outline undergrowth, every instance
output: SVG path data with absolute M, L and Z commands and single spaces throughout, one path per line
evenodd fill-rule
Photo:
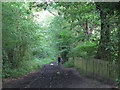
M 2 75 L 3 81 L 5 80 L 3 79 L 10 78 L 16 78 L 22 75 L 24 75 L 30 72 L 34 71 L 39 68 L 40 68 L 42 64 L 46 64 L 54 60 L 47 58 L 43 59 L 35 58 L 32 60 L 26 61 L 22 62 L 22 63 L 21 67 L 12 69 L 9 67 L 8 67 L 4 69 L 3 68 Z
M 65 65 L 63 66 L 68 67 L 74 67 L 74 61 L 73 60 L 69 60 L 63 64 Z

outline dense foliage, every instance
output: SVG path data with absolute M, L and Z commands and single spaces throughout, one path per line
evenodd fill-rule
M 72 2 L 67 3 L 61 2 L 47 2 L 41 3 L 31 2 L 29 3 L 3 3 L 3 11 L 2 9 L 3 15 L 3 60 L 3 72 L 8 73 L 6 69 L 18 68 L 23 65 L 23 62 L 28 61 L 33 59 L 33 57 L 45 58 L 49 58 L 55 60 L 55 57 L 59 54 L 60 54 L 64 62 L 68 61 L 70 63 L 69 58 L 81 57 L 86 58 L 95 58 L 111 62 L 112 63 L 116 63 L 118 66 L 118 76 L 117 81 L 119 81 L 120 79 L 120 69 L 119 71 L 120 65 L 120 3 L 113 3 L 107 2 L 105 3 L 101 2 L 97 3 L 87 2 Z M 33 12 L 41 12 L 43 9 L 43 12 L 49 12 L 50 15 L 46 16 L 43 21 L 39 22 L 40 18 L 39 20 L 37 17 Z M 38 20 L 38 22 L 35 21 L 35 16 Z M 71 66 L 73 65 L 72 63 Z
M 52 51 L 55 49 L 51 49 L 55 46 L 53 45 L 48 45 L 52 42 L 49 40 L 51 36 L 46 34 L 50 33 L 43 27 L 42 28 L 42 24 L 36 21 L 37 16 L 36 16 L 34 12 L 32 12 L 29 8 L 29 3 L 7 2 L 9 3 L 2 3 L 2 16 L 3 14 L 2 21 L 2 33 L 3 37 L 2 44 L 3 62 L 3 77 L 16 77 L 27 72 L 29 72 L 35 68 L 39 67 L 43 62 L 40 63 L 39 60 L 41 58 L 49 58 L 54 59 L 54 55 L 53 55 L 55 51 Z M 47 61 L 49 60 L 48 59 L 44 60 L 44 59 L 42 60 L 47 63 L 52 60 Z M 43 41 L 47 40 L 46 41 L 46 42 Z M 17 74 L 18 72 L 18 76 Z M 36 59 L 37 58 L 39 59 Z M 23 68 L 20 68 L 21 67 Z
M 71 57 L 81 57 L 88 58 L 90 57 L 104 60 L 108 61 L 112 63 L 117 63 L 118 65 L 118 81 L 120 77 L 119 68 L 119 61 L 120 63 L 119 54 L 120 52 L 119 47 L 120 49 L 119 40 L 119 21 L 119 9 L 120 3 L 112 3 L 108 2 L 104 3 L 90 3 L 86 2 L 82 3 L 81 2 L 65 3 L 61 2 L 53 3 L 52 2 L 46 3 L 47 2 L 41 4 L 35 3 L 38 6 L 36 7 L 40 7 L 51 12 L 55 10 L 57 10 L 57 14 L 54 14 L 56 17 L 53 22 L 51 27 L 52 27 L 53 30 L 57 31 L 58 35 L 56 36 L 58 39 L 58 46 L 60 53 L 61 51 L 61 56 L 64 62 L 68 60 Z

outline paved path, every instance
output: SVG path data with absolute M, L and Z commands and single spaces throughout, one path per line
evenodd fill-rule
M 79 75 L 80 74 L 73 69 L 69 68 L 65 68 L 61 65 L 62 66 L 57 65 L 57 64 L 56 60 L 55 62 L 52 62 L 48 64 L 43 65 L 41 69 L 38 69 L 38 70 L 23 77 L 19 79 L 10 81 L 3 84 L 3 88 L 111 88 L 111 86 L 107 85 L 106 85 L 95 80 L 84 77 Z

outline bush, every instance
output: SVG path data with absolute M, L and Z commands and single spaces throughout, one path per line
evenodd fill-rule
M 4 82 L 4 79 L 9 77 L 12 78 L 16 78 L 22 75 L 24 75 L 37 69 L 41 67 L 42 64 L 46 64 L 52 61 L 53 61 L 53 60 L 49 58 L 45 59 L 41 59 L 34 57 L 33 60 L 25 61 L 21 63 L 21 67 L 17 68 L 11 68 L 9 64 L 4 64 L 6 65 L 2 68 L 4 68 L 2 72 L 2 77 Z
M 63 66 L 68 67 L 74 67 L 74 61 L 73 60 L 69 60 L 63 64 L 65 65 Z
M 95 56 L 97 51 L 96 48 L 97 48 L 95 43 L 88 41 L 90 42 L 86 42 L 76 46 L 72 51 L 71 54 L 73 54 L 74 57 L 85 57 L 83 58 L 90 57 L 94 57 Z

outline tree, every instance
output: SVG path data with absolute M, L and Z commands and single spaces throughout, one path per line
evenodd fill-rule
M 101 4 L 99 4 L 101 5 L 97 4 L 97 7 L 100 11 L 101 27 L 100 34 L 101 35 L 100 38 L 98 49 L 96 58 L 101 59 L 107 60 L 111 60 L 110 57 L 111 57 L 111 53 L 109 48 L 108 47 L 109 43 L 110 45 L 110 33 L 109 18 L 108 11 L 106 11 L 104 7 L 103 8 Z
M 2 10 L 2 16 L 3 14 L 2 22 L 3 20 L 2 25 L 3 25 L 2 29 L 3 41 L 2 39 L 3 49 L 3 70 L 4 68 L 4 67 L 9 66 L 11 68 L 17 68 L 22 65 L 22 62 L 27 60 L 31 60 L 32 56 L 32 48 L 36 46 L 34 46 L 35 42 L 36 44 L 35 37 L 37 37 L 36 30 L 38 27 L 34 22 L 32 13 L 31 15 L 30 12 L 29 8 L 28 10 L 28 5 L 27 3 L 9 2 L 4 2 L 2 5 L 3 9 Z M 34 41 L 34 42 L 31 41 L 35 40 Z

